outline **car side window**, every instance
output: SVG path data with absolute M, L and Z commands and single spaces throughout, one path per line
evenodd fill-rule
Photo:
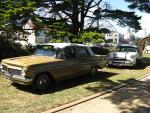
M 82 57 L 86 57 L 91 55 L 89 54 L 87 48 L 83 47 L 77 47 L 76 50 L 76 57 L 79 57 L 77 58 Z
M 66 46 L 65 51 L 66 58 L 75 58 L 75 49 L 72 47 L 67 47 Z
M 56 53 L 56 58 L 61 58 L 62 59 L 66 58 L 64 50 L 61 50 Z

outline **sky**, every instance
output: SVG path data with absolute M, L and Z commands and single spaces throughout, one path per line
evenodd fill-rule
M 139 21 L 141 24 L 142 30 L 138 31 L 135 35 L 138 37 L 142 37 L 140 38 L 144 37 L 150 33 L 150 28 L 149 30 L 150 26 L 150 14 L 149 14 L 142 12 L 141 12 L 137 10 L 131 10 L 127 7 L 129 3 L 128 3 L 123 0 L 103 0 L 103 2 L 107 2 L 111 4 L 112 9 L 120 9 L 126 11 L 135 11 L 135 14 L 139 16 L 142 16 L 141 20 Z M 120 28 L 119 26 L 115 26 L 115 28 L 116 28 L 118 32 L 122 33 L 126 33 L 127 32 L 127 28 Z

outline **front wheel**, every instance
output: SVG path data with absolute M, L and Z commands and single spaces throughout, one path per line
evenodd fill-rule
M 91 76 L 95 76 L 98 72 L 98 68 L 96 67 L 92 67 L 90 70 L 90 74 Z
M 135 68 L 140 68 L 141 64 L 141 60 L 139 59 L 136 60 Z
M 38 76 L 37 77 L 35 80 L 33 85 L 35 86 L 33 86 L 36 90 L 40 91 L 43 91 L 47 89 L 48 89 L 48 88 L 50 84 L 50 80 L 47 74 L 43 73 L 44 74 L 41 74 Z

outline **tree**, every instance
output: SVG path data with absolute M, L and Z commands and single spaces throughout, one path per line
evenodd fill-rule
M 94 19 L 94 20 L 98 18 L 100 19 L 104 18 L 109 19 L 118 20 L 117 22 L 121 25 L 127 25 L 137 30 L 141 29 L 141 28 L 138 21 L 139 19 L 140 21 L 141 17 L 136 16 L 134 12 L 127 12 L 119 10 L 111 10 L 106 7 L 105 6 L 103 10 L 100 5 L 102 1 L 103 0 L 59 0 L 59 3 L 57 0 L 53 0 L 51 3 L 51 7 L 52 7 L 50 11 L 51 13 L 51 15 L 56 15 L 58 20 L 58 18 L 63 20 L 68 24 L 70 25 L 70 32 L 74 34 L 78 35 L 81 30 L 81 33 L 84 29 L 85 21 L 86 18 L 90 19 L 89 21 Z M 94 12 L 91 14 L 89 14 L 89 12 Z M 98 15 L 100 16 L 97 16 Z M 92 24 L 92 21 L 91 22 Z
M 5 38 L 5 39 L 13 41 L 16 40 L 26 40 L 26 37 L 22 34 L 27 34 L 27 32 L 23 30 L 23 26 L 29 18 L 33 16 L 32 14 L 34 14 L 31 12 L 34 12 L 36 8 L 35 9 L 36 2 L 28 0 L 0 0 L 0 36 Z
M 74 38 L 74 41 L 80 43 L 82 42 L 87 43 L 100 43 L 104 42 L 104 34 L 100 33 L 99 33 L 92 31 L 86 32 L 88 31 L 85 31 L 81 32 L 79 36 L 77 37 L 79 38 Z
M 52 23 L 60 22 L 64 22 L 67 27 L 67 31 L 75 35 L 78 35 L 84 30 L 85 26 L 85 19 L 88 19 L 89 24 L 90 23 L 87 27 L 91 27 L 93 20 L 105 18 L 106 19 L 116 20 L 119 24 L 125 26 L 129 26 L 137 30 L 141 29 L 140 25 L 139 24 L 140 17 L 139 17 L 132 12 L 127 12 L 119 10 L 112 10 L 106 7 L 102 9 L 101 4 L 103 0 L 14 0 L 16 1 L 8 0 L 1 0 L 0 3 L 1 7 L 0 8 L 0 19 L 4 21 L 2 22 L 1 20 L 0 25 L 1 29 L 11 30 L 9 29 L 21 30 L 22 26 L 28 19 L 32 19 L 33 22 L 40 27 L 42 26 L 46 26 L 51 29 L 54 27 Z
M 21 31 L 22 29 L 22 27 L 25 22 L 25 20 L 27 20 L 30 18 L 28 17 L 33 17 L 33 13 L 35 10 L 36 6 L 36 2 L 33 1 L 33 2 L 29 0 L 1 0 L 0 3 L 0 30 L 16 30 L 16 31 L 20 29 Z
M 144 12 L 150 13 L 150 1 L 148 0 L 125 0 L 125 1 L 130 3 L 130 5 L 128 7 L 131 9 L 137 9 L 141 11 L 146 11 Z
M 135 44 L 138 46 L 141 39 L 142 38 L 136 37 L 135 40 Z

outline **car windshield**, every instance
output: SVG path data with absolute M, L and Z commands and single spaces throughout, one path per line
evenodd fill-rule
M 54 57 L 58 57 L 61 52 L 62 54 L 62 49 L 54 47 L 55 46 L 47 45 L 38 45 L 36 51 L 35 50 L 34 55 L 41 56 L 47 56 Z
M 117 52 L 137 52 L 138 50 L 138 48 L 129 46 L 118 46 L 116 49 Z

